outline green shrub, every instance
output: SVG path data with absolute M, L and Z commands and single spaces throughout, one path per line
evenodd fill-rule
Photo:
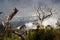
M 27 36 L 27 40 L 60 40 L 60 29 L 38 29 L 34 30 L 30 30 Z M 5 40 L 20 40 L 22 39 L 18 36 L 12 33 L 7 33 L 6 37 L 5 35 Z M 1 40 L 1 36 L 0 39 Z
M 28 40 L 60 40 L 60 30 L 59 32 L 60 28 L 59 30 L 53 29 L 40 29 L 38 30 L 30 31 L 28 35 Z

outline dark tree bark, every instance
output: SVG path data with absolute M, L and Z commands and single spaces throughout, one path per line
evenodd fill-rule
M 5 40 L 5 37 L 8 31 L 9 32 L 11 30 L 9 26 L 10 19 L 11 20 L 14 16 L 14 14 L 15 16 L 18 11 L 16 7 L 10 15 L 9 15 L 5 21 L 6 22 L 2 22 L 2 23 L 4 30 L 3 36 L 3 40 Z

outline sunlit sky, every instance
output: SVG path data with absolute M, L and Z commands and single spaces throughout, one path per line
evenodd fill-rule
M 43 23 L 44 25 L 51 24 L 53 25 L 55 22 L 56 24 L 56 22 L 60 16 L 60 0 L 0 0 L 0 11 L 2 11 L 4 13 L 1 15 L 0 16 L 2 16 L 4 20 L 5 16 L 9 15 L 15 6 L 19 11 L 15 16 L 13 19 L 14 20 L 19 20 L 21 16 L 22 17 L 28 16 L 35 15 L 36 11 L 36 8 L 41 7 L 45 10 L 49 9 L 47 8 L 51 8 L 55 10 L 56 10 L 56 14 L 55 14 L 51 17 L 46 19 L 46 21 L 45 19 Z M 4 16 L 3 17 L 3 15 L 4 15 Z

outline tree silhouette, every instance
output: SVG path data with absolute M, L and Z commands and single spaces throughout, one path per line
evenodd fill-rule
M 40 24 L 39 25 L 40 25 L 40 27 L 42 27 L 42 23 L 44 21 L 44 19 L 46 19 L 46 18 L 51 17 L 52 14 L 54 14 L 52 13 L 52 9 L 49 10 L 49 12 L 50 14 L 49 14 L 45 16 L 46 13 L 40 8 L 37 9 L 37 13 L 38 15 L 37 16 L 40 21 Z M 42 11 L 40 12 L 40 11 Z M 42 12 L 42 13 L 41 13 Z
M 18 11 L 17 8 L 14 8 L 13 12 L 8 16 L 7 17 L 5 21 L 6 22 L 2 22 L 3 26 L 4 26 L 5 30 L 8 30 L 10 20 L 14 17 L 14 14 L 15 16 Z
M 18 33 L 15 28 L 14 30 L 9 27 L 9 23 L 17 13 L 18 11 L 18 9 L 16 8 L 14 8 L 13 12 L 9 15 L 7 17 L 5 21 L 6 22 L 2 22 L 4 29 L 5 29 L 4 36 L 6 36 L 6 35 L 8 32 L 13 33 L 19 36 L 19 38 L 20 36 L 22 40 L 26 40 L 25 35 L 24 34 L 26 33 L 22 34 L 20 33 L 22 32 Z M 6 38 L 4 37 L 4 39 L 3 40 Z M 23 37 L 23 35 L 24 35 L 24 36 Z
M 17 8 L 14 8 L 13 12 L 9 15 L 7 17 L 5 21 L 3 22 L 2 23 L 4 29 L 3 36 L 3 40 L 5 40 L 6 34 L 9 32 L 13 32 L 13 30 L 11 30 L 10 26 L 9 28 L 9 23 L 11 19 L 15 16 L 18 11 Z

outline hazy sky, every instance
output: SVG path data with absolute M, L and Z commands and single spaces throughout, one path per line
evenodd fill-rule
M 5 14 L 0 15 L 0 16 L 4 17 L 7 15 L 9 15 L 15 6 L 19 11 L 13 19 L 14 20 L 16 20 L 20 18 L 21 17 L 28 16 L 35 15 L 36 11 L 37 8 L 40 7 L 42 7 L 45 11 L 47 9 L 48 11 L 48 8 L 53 8 L 51 9 L 56 10 L 57 15 L 56 13 L 53 17 L 50 18 L 53 20 L 57 20 L 58 18 L 59 16 L 60 18 L 60 0 L 0 0 L 0 11 L 1 11 Z M 47 18 L 47 20 L 48 20 L 48 19 Z M 4 15 L 4 16 L 3 16 L 3 15 Z

